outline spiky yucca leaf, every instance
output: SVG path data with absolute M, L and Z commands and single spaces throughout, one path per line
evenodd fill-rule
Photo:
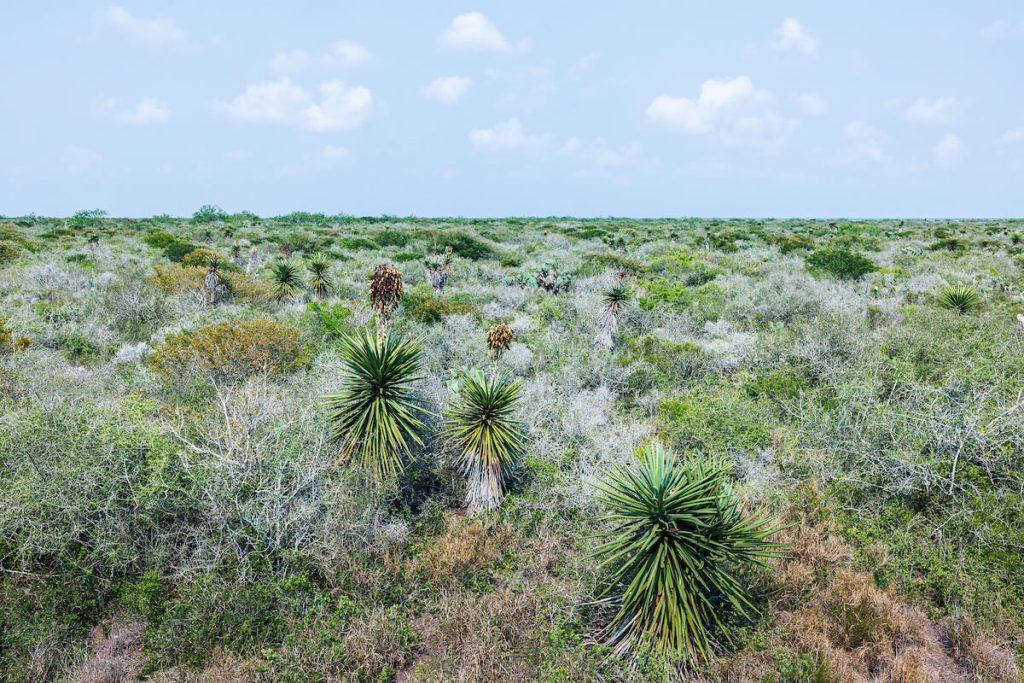
M 298 268 L 294 263 L 284 260 L 278 260 L 271 266 L 271 278 L 275 285 L 275 297 L 279 302 L 293 295 L 301 289 L 302 283 Z
M 727 642 L 729 637 L 718 616 L 718 606 L 726 603 L 747 617 L 754 610 L 747 592 L 737 576 L 736 568 L 746 563 L 760 564 L 777 553 L 777 546 L 768 540 L 775 531 L 768 517 L 744 517 L 738 499 L 726 481 L 729 467 L 719 460 L 696 458 L 681 462 L 659 445 L 647 446 L 638 464 L 613 470 L 599 487 L 603 501 L 610 511 L 604 518 L 615 525 L 597 552 L 604 568 L 611 568 L 611 580 L 605 594 L 614 594 L 620 608 L 605 632 L 609 643 L 619 655 L 648 647 L 685 664 L 708 660 L 716 642 L 711 629 L 717 629 Z
M 317 253 L 310 258 L 307 264 L 307 268 L 310 274 L 308 285 L 314 297 L 319 300 L 325 299 L 333 284 L 328 273 L 330 266 L 330 261 L 326 255 L 321 253 Z
M 954 311 L 961 315 L 969 313 L 977 309 L 981 303 L 981 299 L 978 293 L 973 287 L 963 284 L 945 287 L 941 292 L 939 298 L 940 303 L 943 307 Z
M 462 468 L 469 479 L 466 502 L 470 512 L 497 506 L 505 492 L 507 478 L 523 447 L 523 427 L 513 416 L 522 391 L 522 385 L 502 374 L 487 377 L 478 371 L 462 372 L 458 380 L 459 391 L 456 399 L 447 412 L 447 424 L 443 432 L 458 450 Z
M 333 438 L 341 445 L 341 459 L 354 461 L 359 465 L 372 471 L 381 479 L 391 477 L 402 471 L 413 444 L 422 445 L 420 433 L 425 427 L 419 417 L 425 412 L 413 395 L 412 385 L 419 377 L 422 348 L 419 341 L 387 337 L 380 339 L 364 332 L 342 339 L 340 349 L 348 373 L 339 394 L 325 396 Z
M 631 293 L 628 286 L 621 284 L 617 284 L 609 289 L 605 292 L 602 299 L 606 309 L 611 309 L 618 311 L 631 297 Z

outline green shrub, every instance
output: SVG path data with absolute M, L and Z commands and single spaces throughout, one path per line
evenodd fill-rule
M 199 224 L 206 224 L 226 219 L 227 215 L 225 211 L 216 205 L 206 204 L 193 213 L 192 218 L 193 222 Z
M 177 236 L 162 230 L 150 230 L 143 235 L 142 240 L 148 246 L 159 249 L 163 249 L 179 241 Z
M 167 245 L 163 250 L 166 257 L 172 262 L 181 263 L 187 255 L 199 248 L 197 245 L 183 241 L 178 241 Z
M 814 268 L 825 272 L 842 279 L 858 280 L 867 274 L 877 270 L 877 266 L 867 257 L 842 247 L 830 247 L 813 252 L 806 259 L 808 264 Z
M 305 352 L 299 341 L 300 331 L 287 325 L 270 320 L 255 319 L 235 322 L 222 322 L 168 337 L 156 347 L 148 363 L 159 372 L 172 379 L 180 379 L 200 375 L 218 381 L 234 382 L 256 374 L 270 374 L 289 371 L 303 365 L 307 359 Z
M 101 346 L 80 332 L 64 332 L 58 338 L 58 346 L 64 353 L 70 362 L 79 364 L 93 362 L 101 359 L 105 354 Z
M 470 314 L 476 310 L 473 305 L 459 301 L 454 298 L 445 298 L 437 295 L 432 291 L 427 292 L 414 290 L 406 293 L 402 300 L 402 305 L 405 312 L 418 321 L 429 324 L 441 322 L 445 316 L 454 315 Z
M 346 323 L 352 312 L 346 306 L 340 303 L 331 304 L 325 301 L 315 301 L 307 303 L 306 310 L 312 315 L 319 333 L 329 340 L 338 339 L 350 332 L 350 326 Z
M 398 247 L 404 247 L 409 243 L 412 238 L 408 231 L 393 229 L 388 229 L 377 233 L 371 236 L 378 246 L 383 247 L 395 246 Z
M 12 261 L 17 258 L 21 251 L 21 247 L 15 242 L 7 240 L 0 240 L 0 263 Z

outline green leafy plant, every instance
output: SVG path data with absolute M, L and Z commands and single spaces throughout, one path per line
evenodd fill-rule
M 599 486 L 603 502 L 610 511 L 604 518 L 613 524 L 606 542 L 597 550 L 603 568 L 612 567 L 610 582 L 604 594 L 614 594 L 619 609 L 605 631 L 609 645 L 620 655 L 649 649 L 688 665 L 708 660 L 715 645 L 716 631 L 728 641 L 730 637 L 719 616 L 719 610 L 727 604 L 746 617 L 755 609 L 736 571 L 744 565 L 760 564 L 777 553 L 777 545 L 767 540 L 775 531 L 769 517 L 745 517 L 738 498 L 726 480 L 730 468 L 722 461 L 698 457 L 682 462 L 659 445 L 647 446 L 639 463 L 611 471 Z
M 867 257 L 843 247 L 830 247 L 816 251 L 807 256 L 807 263 L 814 268 L 828 273 L 842 279 L 858 280 L 867 274 L 877 270 L 877 266 Z
M 455 400 L 447 412 L 447 423 L 444 433 L 458 451 L 461 466 L 469 481 L 465 503 L 470 513 L 497 506 L 504 494 L 509 473 L 523 449 L 523 427 L 512 415 L 523 391 L 520 383 L 500 374 L 487 377 L 478 370 L 463 371 L 454 386 L 458 389 Z
M 316 253 L 310 258 L 307 264 L 307 268 L 310 274 L 309 287 L 314 297 L 318 300 L 322 300 L 326 298 L 329 291 L 333 288 L 333 284 L 328 273 L 330 265 L 330 261 L 326 255 L 321 253 Z
M 402 471 L 413 444 L 422 445 L 420 433 L 425 428 L 420 416 L 426 412 L 413 396 L 412 383 L 419 379 L 422 347 L 419 341 L 390 337 L 379 338 L 367 333 L 360 333 L 343 339 L 339 344 L 347 375 L 340 393 L 324 397 L 327 405 L 333 438 L 341 445 L 341 460 L 351 460 L 361 467 L 372 471 L 381 479 L 391 477 Z
M 964 315 L 974 311 L 981 306 L 981 298 L 977 291 L 972 287 L 968 285 L 962 284 L 944 287 L 939 295 L 939 302 L 942 307 L 955 311 L 958 315 Z
M 287 298 L 292 296 L 302 288 L 302 282 L 297 265 L 286 260 L 276 260 L 271 267 L 271 278 L 275 287 L 275 299 L 280 302 Z

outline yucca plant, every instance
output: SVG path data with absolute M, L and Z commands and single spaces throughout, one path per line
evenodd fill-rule
M 603 309 L 599 319 L 600 331 L 594 341 L 596 346 L 612 349 L 614 335 L 618 333 L 618 323 L 623 307 L 631 298 L 630 288 L 624 284 L 617 284 L 605 292 L 602 299 L 603 303 Z
M 279 260 L 274 262 L 271 268 L 271 276 L 275 286 L 275 298 L 279 302 L 293 295 L 301 289 L 302 285 L 299 269 L 294 263 L 284 260 Z
M 945 287 L 941 292 L 939 296 L 939 302 L 943 307 L 954 311 L 960 315 L 964 315 L 977 309 L 981 304 L 981 298 L 977 291 L 971 286 L 961 284 Z
M 338 394 L 325 396 L 333 438 L 341 445 L 341 460 L 350 460 L 382 479 L 392 477 L 403 470 L 413 445 L 422 445 L 420 433 L 425 427 L 420 418 L 425 412 L 413 395 L 412 385 L 419 377 L 422 349 L 418 341 L 387 337 L 380 339 L 368 333 L 359 333 L 341 340 L 340 349 L 347 372 L 342 389 Z
M 382 264 L 377 266 L 369 281 L 369 289 L 371 305 L 375 313 L 378 338 L 383 338 L 387 336 L 390 330 L 393 315 L 398 306 L 404 291 L 403 273 L 397 268 L 389 264 Z
M 310 274 L 308 285 L 314 297 L 318 300 L 322 300 L 326 298 L 329 291 L 333 288 L 333 284 L 328 273 L 330 265 L 330 261 L 325 254 L 319 253 L 313 255 L 309 260 L 307 264 L 307 268 Z
M 486 341 L 488 348 L 488 355 L 493 359 L 498 359 L 503 353 L 509 349 L 514 335 L 512 328 L 506 324 L 496 324 L 489 329 Z
M 730 468 L 722 461 L 697 457 L 682 462 L 658 444 L 646 447 L 638 464 L 613 470 L 598 487 L 603 501 L 610 511 L 604 518 L 613 525 L 597 554 L 612 574 L 605 595 L 613 595 L 619 609 L 606 630 L 607 643 L 620 655 L 652 650 L 685 666 L 708 660 L 719 636 L 728 642 L 729 636 L 719 617 L 719 609 L 728 606 L 747 617 L 755 610 L 736 572 L 744 565 L 764 563 L 767 558 L 777 555 L 778 546 L 768 540 L 775 531 L 770 517 L 745 517 L 739 500 L 725 479 Z
M 439 295 L 442 292 L 450 276 L 451 270 L 451 259 L 453 251 L 450 246 L 445 249 L 444 254 L 437 253 L 426 259 L 424 267 L 427 280 Z
M 514 411 L 521 395 L 522 385 L 502 374 L 487 377 L 477 369 L 460 373 L 457 383 L 458 390 L 454 401 L 447 411 L 447 422 L 444 433 L 458 451 L 461 466 L 469 481 L 466 497 L 466 506 L 470 513 L 498 506 L 503 497 L 510 472 L 523 449 L 524 432 L 521 423 L 514 419 Z

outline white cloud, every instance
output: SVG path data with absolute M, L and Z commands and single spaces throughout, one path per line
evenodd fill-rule
M 319 102 L 303 87 L 294 83 L 286 76 L 274 81 L 251 85 L 242 93 L 229 102 L 216 102 L 215 110 L 232 120 L 293 126 L 320 132 L 328 132 L 360 127 L 370 116 L 373 109 L 372 92 L 364 86 L 347 86 L 342 80 L 334 80 L 322 83 L 319 88 L 320 96 Z
M 490 128 L 479 128 L 471 130 L 468 137 L 473 146 L 480 150 L 494 152 L 517 151 L 540 152 L 550 148 L 553 143 L 553 136 L 547 133 L 541 134 L 529 134 L 524 131 L 521 121 L 517 118 L 512 118 L 505 121 L 499 122 Z
M 446 105 L 454 104 L 466 93 L 472 82 L 469 77 L 461 76 L 448 76 L 434 79 L 421 89 L 421 94 L 425 97 Z
M 988 25 L 982 29 L 981 34 L 983 39 L 989 42 L 996 42 L 1008 39 L 1024 37 L 1024 21 L 1013 22 L 1005 20 L 998 20 Z
M 445 47 L 460 49 L 485 50 L 501 52 L 509 52 L 517 50 L 525 50 L 525 43 L 515 46 L 511 45 L 505 38 L 497 27 L 483 14 L 479 12 L 469 12 L 454 17 L 451 23 L 441 37 L 441 42 Z
M 844 127 L 842 132 L 843 144 L 831 158 L 831 163 L 839 165 L 846 165 L 864 162 L 882 162 L 888 159 L 884 150 L 885 136 L 881 131 L 861 121 L 854 121 L 849 123 Z
M 609 167 L 620 166 L 633 160 L 639 154 L 639 146 L 635 143 L 627 146 L 616 148 L 611 147 L 604 138 L 598 138 L 591 142 L 587 142 L 575 137 L 571 137 L 562 145 L 560 152 L 579 158 L 591 166 L 602 167 Z
M 804 114 L 810 116 L 818 116 L 824 114 L 827 110 L 827 106 L 822 98 L 818 94 L 812 93 L 806 93 L 799 95 L 796 99 L 797 105 Z
M 910 121 L 920 123 L 947 123 L 954 118 L 956 106 L 956 100 L 952 95 L 929 100 L 921 96 L 908 106 L 904 111 L 905 118 Z
M 328 145 L 315 153 L 307 153 L 300 162 L 283 166 L 279 170 L 279 175 L 297 175 L 312 172 L 342 165 L 351 161 L 352 153 L 347 147 Z
M 711 79 L 704 82 L 697 100 L 663 94 L 654 98 L 646 111 L 647 117 L 654 122 L 676 131 L 693 135 L 710 135 L 718 142 L 730 145 L 755 147 L 767 152 L 781 148 L 797 127 L 799 122 L 784 117 L 771 106 L 774 99 L 770 92 L 764 90 L 756 91 L 748 75 L 726 80 Z
M 1013 144 L 1024 143 L 1024 126 L 1019 126 L 1006 131 L 998 138 L 998 142 L 1003 145 L 1009 145 Z
M 65 148 L 58 161 L 58 165 L 66 172 L 75 174 L 83 173 L 92 169 L 103 161 L 103 155 L 92 149 L 72 145 Z
M 323 52 L 313 53 L 300 49 L 284 52 L 279 52 L 274 58 L 271 64 L 271 68 L 275 73 L 290 74 L 312 70 L 320 70 L 325 71 L 355 68 L 364 64 L 370 60 L 371 54 L 365 47 L 358 43 L 346 40 L 339 40 Z
M 772 43 L 772 47 L 777 50 L 784 51 L 795 50 L 805 55 L 813 54 L 817 49 L 819 42 L 817 38 L 810 34 L 807 30 L 796 18 L 791 17 L 785 19 L 776 31 L 776 40 Z
M 138 44 L 150 46 L 175 45 L 184 43 L 187 37 L 185 31 L 178 26 L 174 19 L 168 17 L 155 19 L 144 19 L 136 17 L 120 6 L 115 5 L 107 8 L 100 13 L 100 17 L 104 22 L 118 30 L 131 41 Z
M 952 134 L 945 134 L 933 148 L 933 157 L 936 165 L 941 168 L 949 168 L 955 165 L 961 158 L 966 151 L 966 147 L 956 135 Z
M 108 98 L 99 103 L 96 108 L 97 115 L 124 125 L 146 125 L 166 122 L 169 117 L 169 109 L 165 103 L 155 98 L 141 98 L 134 106 L 124 103 L 120 98 Z

